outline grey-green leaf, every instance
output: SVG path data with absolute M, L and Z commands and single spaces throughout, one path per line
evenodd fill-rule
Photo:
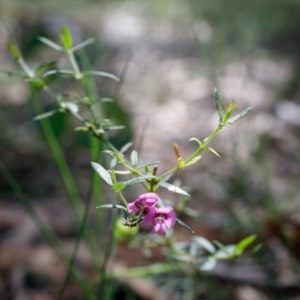
M 227 120 L 226 125 L 232 124 L 237 121 L 244 117 L 251 111 L 252 107 L 249 107 L 247 108 L 238 114 L 232 117 Z
M 63 108 L 68 110 L 73 114 L 77 114 L 79 110 L 79 109 L 78 105 L 72 102 L 61 102 L 60 104 L 61 108 Z
M 132 142 L 129 142 L 127 143 L 123 146 L 122 147 L 120 150 L 121 153 L 125 153 L 133 144 Z
M 143 182 L 148 179 L 153 179 L 158 177 L 155 176 L 150 174 L 146 174 L 148 175 L 145 175 L 133 178 L 128 180 L 124 182 L 126 186 L 132 185 Z
M 95 208 L 107 208 L 114 209 L 112 208 L 120 209 L 127 212 L 127 210 L 124 206 L 120 205 L 112 204 L 106 204 L 102 205 Z
M 54 49 L 58 51 L 63 51 L 63 48 L 59 45 L 48 39 L 44 37 L 40 37 L 39 40 L 43 43 Z
M 134 149 L 131 153 L 131 162 L 134 167 L 137 165 L 138 161 L 138 152 L 135 150 Z
M 85 41 L 75 46 L 71 49 L 73 52 L 81 49 L 95 42 L 96 41 L 92 38 L 90 38 Z
M 94 169 L 103 180 L 108 184 L 112 186 L 113 184 L 111 177 L 108 171 L 105 169 L 99 164 L 95 162 L 91 162 L 91 164 Z
M 205 257 L 204 263 L 203 261 L 200 265 L 200 269 L 203 271 L 209 271 L 213 269 L 216 265 L 217 261 L 216 258 L 212 257 L 207 257 L 206 259 Z
M 167 182 L 162 182 L 164 181 L 160 182 L 159 186 L 163 187 L 172 192 L 183 195 L 188 196 L 190 196 L 190 194 L 185 191 L 181 188 L 175 185 L 171 184 Z
M 104 77 L 112 79 L 118 82 L 121 80 L 116 76 L 110 73 L 101 71 L 92 70 L 90 71 L 83 72 L 84 75 L 87 75 Z
M 219 115 L 220 121 L 222 121 L 224 114 L 223 106 L 221 97 L 216 88 L 215 87 L 214 96 L 215 105 Z
M 213 253 L 215 252 L 215 248 L 213 244 L 209 241 L 203 237 L 199 236 L 195 236 L 193 240 L 201 247 L 207 251 L 212 254 Z
M 182 226 L 186 229 L 193 233 L 194 235 L 195 233 L 189 225 L 188 225 L 184 222 L 178 218 L 176 218 L 176 221 Z
M 51 110 L 53 111 L 49 111 L 45 113 L 39 115 L 33 118 L 34 121 L 36 121 L 44 119 L 49 117 L 55 114 L 56 113 L 58 112 L 55 110 Z

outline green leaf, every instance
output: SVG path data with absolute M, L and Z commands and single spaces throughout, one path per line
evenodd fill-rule
M 199 155 L 195 157 L 192 159 L 192 160 L 187 163 L 186 162 L 186 167 L 189 166 L 193 165 L 194 164 L 199 161 L 202 157 L 203 156 Z
M 126 212 L 127 212 L 127 210 L 124 206 L 120 205 L 112 204 L 106 204 L 102 205 L 95 208 L 107 208 L 114 209 L 112 208 L 120 209 Z
M 121 130 L 125 128 L 125 126 L 121 125 L 113 125 L 115 126 L 110 126 L 106 128 L 107 130 L 112 131 Z
M 194 141 L 198 143 L 200 147 L 201 145 L 202 147 L 203 142 L 198 139 L 199 138 L 193 137 L 191 138 L 190 138 L 188 142 L 190 142 Z
M 217 241 L 214 241 L 214 244 L 220 249 L 216 252 L 215 253 L 215 257 L 218 259 L 227 259 L 232 258 L 234 257 L 235 245 L 230 245 L 226 246 L 221 243 Z
M 215 87 L 214 96 L 215 105 L 219 115 L 220 121 L 221 122 L 223 118 L 224 114 L 223 106 L 221 97 L 216 88 Z
M 135 150 L 134 149 L 131 153 L 131 164 L 135 167 L 137 165 L 138 161 L 138 152 Z
M 74 52 L 83 48 L 95 42 L 96 41 L 92 38 L 90 38 L 85 41 L 73 47 L 71 50 Z
M 170 183 L 161 181 L 158 185 L 164 188 L 165 188 L 171 192 L 172 192 L 183 195 L 188 196 L 190 196 L 190 194 L 185 191 L 181 188 L 175 185 L 171 184 Z
M 103 180 L 108 184 L 112 186 L 113 186 L 113 182 L 112 181 L 111 176 L 107 170 L 105 169 L 99 164 L 95 162 L 91 162 L 91 164 L 94 169 Z
M 34 121 L 36 121 L 44 119 L 49 117 L 55 114 L 56 113 L 58 112 L 55 110 L 51 110 L 53 111 L 49 111 L 45 113 L 39 115 L 33 118 Z
M 184 222 L 178 218 L 176 218 L 176 222 L 177 222 L 186 229 L 194 234 L 195 234 L 195 233 L 189 225 L 188 225 Z
M 38 75 L 46 71 L 49 71 L 49 69 L 52 69 L 56 67 L 56 63 L 57 63 L 56 61 L 52 61 L 50 62 L 41 64 L 34 68 L 34 74 Z
M 126 186 L 127 185 L 123 182 L 119 182 L 113 185 L 113 189 L 116 191 L 119 191 L 125 188 Z
M 82 73 L 85 75 L 97 76 L 109 78 L 114 80 L 118 82 L 121 80 L 116 76 L 110 73 L 105 72 L 101 71 L 92 70 L 90 71 L 86 71 Z
M 208 150 L 218 157 L 222 157 L 221 156 L 217 151 L 210 147 L 207 147 Z
M 48 39 L 44 37 L 39 37 L 39 40 L 43 43 L 54 49 L 58 51 L 63 51 L 63 48 L 59 45 Z
M 17 60 L 21 58 L 22 56 L 18 48 L 15 43 L 14 43 L 11 41 L 7 41 L 6 44 L 6 46 L 10 54 L 13 58 Z
M 133 144 L 132 142 L 129 142 L 127 143 L 123 146 L 122 147 L 120 150 L 121 153 L 125 153 Z
M 158 177 L 155 176 L 150 174 L 146 174 L 148 175 L 145 175 L 133 178 L 124 182 L 125 185 L 127 186 L 132 185 L 143 182 L 146 180 L 150 179 L 154 179 Z
M 234 254 L 238 256 L 242 254 L 246 248 L 256 240 L 256 235 L 252 235 L 248 237 L 247 237 L 239 242 L 235 247 Z
M 42 89 L 44 88 L 46 84 L 43 80 L 37 79 L 27 79 L 26 82 L 27 82 L 34 88 L 38 89 Z
M 209 271 L 211 270 L 216 266 L 217 260 L 215 257 L 206 257 L 208 258 L 201 259 L 201 262 L 199 268 L 203 271 Z
M 227 120 L 226 125 L 231 124 L 232 124 L 237 121 L 244 117 L 251 111 L 252 107 L 249 107 L 247 108 L 238 114 L 232 117 Z
M 69 76 L 75 76 L 74 73 L 74 71 L 70 70 L 51 70 L 47 72 L 42 76 L 44 77 L 52 75 L 59 74 Z
M 137 169 L 140 169 L 148 167 L 154 165 L 159 165 L 160 163 L 160 161 L 151 161 L 153 162 L 149 162 L 136 166 Z
M 200 247 L 204 249 L 208 252 L 212 254 L 213 253 L 214 253 L 216 249 L 215 248 L 213 244 L 209 241 L 203 237 L 199 236 L 194 237 L 193 239 Z
M 79 110 L 79 109 L 78 105 L 72 102 L 61 102 L 60 105 L 61 108 L 66 109 L 73 114 L 77 114 Z
M 61 32 L 61 39 L 62 45 L 63 45 L 65 50 L 69 51 L 72 47 L 73 45 L 72 36 L 70 31 L 68 27 L 64 27 Z

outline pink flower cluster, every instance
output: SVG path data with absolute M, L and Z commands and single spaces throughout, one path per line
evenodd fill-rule
M 176 220 L 176 215 L 174 209 L 170 206 L 166 206 L 158 208 L 155 207 L 158 202 L 158 196 L 154 193 L 146 193 L 141 195 L 133 202 L 128 204 L 128 212 L 131 214 L 141 211 L 143 213 L 144 217 L 143 221 L 141 222 L 141 226 L 147 226 L 149 223 L 152 227 L 151 233 L 158 233 L 163 236 L 165 236 L 168 229 L 172 228 L 175 224 Z

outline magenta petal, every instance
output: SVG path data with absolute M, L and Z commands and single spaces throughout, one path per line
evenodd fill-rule
M 143 221 L 139 224 L 144 227 L 145 226 L 152 222 L 154 219 L 157 213 L 157 209 L 155 207 L 152 207 L 148 209 L 150 210 L 145 214 Z
M 160 230 L 161 225 L 160 222 L 154 221 L 155 222 L 152 228 L 151 234 L 152 233 L 158 233 Z
M 167 228 L 165 223 L 163 222 L 162 222 L 160 227 L 159 234 L 163 235 L 161 236 L 166 236 Z
M 174 226 L 176 222 L 176 215 L 174 210 L 173 207 L 169 206 L 165 206 L 158 209 L 157 208 L 157 213 L 163 216 L 164 216 L 164 222 L 168 229 Z
M 128 213 L 132 214 L 133 213 L 137 212 L 139 210 L 135 204 L 135 200 L 134 202 L 128 204 L 127 210 L 128 208 Z
M 140 194 L 139 199 L 143 205 L 148 207 L 155 206 L 158 202 L 158 196 L 154 193 L 146 193 L 141 195 Z

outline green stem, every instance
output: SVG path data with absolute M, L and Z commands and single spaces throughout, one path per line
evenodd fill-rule
M 191 161 L 207 148 L 207 147 L 217 134 L 223 127 L 224 126 L 223 124 L 219 124 L 218 126 L 205 141 L 185 162 L 185 164 L 189 163 Z M 177 166 L 176 166 L 162 174 L 162 175 L 159 176 L 162 178 L 164 178 L 175 173 L 181 169 Z

